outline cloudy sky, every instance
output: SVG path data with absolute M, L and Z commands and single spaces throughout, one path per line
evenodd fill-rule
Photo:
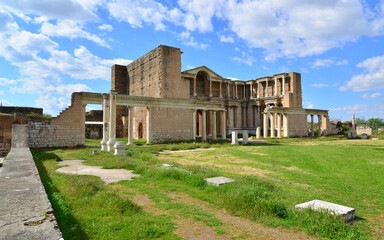
M 114 64 L 127 64 L 161 44 L 178 47 L 184 52 L 182 56 L 182 70 L 205 65 L 224 77 L 246 80 L 283 72 L 301 72 L 302 78 L 304 107 L 330 110 L 330 119 L 349 120 L 352 113 L 366 117 L 384 117 L 384 0 L 245 0 L 241 1 L 231 0 L 112 0 L 0 0 L 0 99 L 3 105 L 44 107 L 44 112 L 55 116 L 68 105 L 72 91 L 108 92 L 110 88 L 110 67 Z

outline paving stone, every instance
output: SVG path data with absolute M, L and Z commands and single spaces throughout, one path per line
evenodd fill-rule
M 348 207 L 328 202 L 320 200 L 311 200 L 313 201 L 306 202 L 295 206 L 296 209 L 301 210 L 306 208 L 310 208 L 313 210 L 323 210 L 328 211 L 332 214 L 339 215 L 345 218 L 346 222 L 348 222 L 352 221 L 355 217 L 355 209 L 353 208 Z
M 163 167 L 173 167 L 173 165 L 167 164 L 162 164 Z
M 233 179 L 228 178 L 224 177 L 220 176 L 222 177 L 218 177 L 208 178 L 204 180 L 208 183 L 207 184 L 211 185 L 218 186 L 229 183 L 236 181 Z

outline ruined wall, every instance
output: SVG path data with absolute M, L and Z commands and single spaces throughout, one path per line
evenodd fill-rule
M 153 141 L 158 142 L 172 141 L 179 140 L 188 140 L 192 139 L 192 110 L 188 109 L 181 109 L 159 108 L 152 108 L 152 137 Z
M 30 122 L 29 127 L 30 139 L 29 137 L 30 147 L 38 148 L 43 147 L 66 147 L 85 146 L 85 107 L 82 102 L 82 97 L 81 93 L 72 93 L 71 106 L 70 106 L 64 110 L 56 117 L 49 121 L 39 122 Z
M 301 74 L 293 72 L 289 74 L 290 76 L 290 83 L 291 87 L 290 90 L 293 94 L 291 104 L 293 104 L 288 107 L 297 107 L 301 108 L 302 106 L 302 93 L 301 78 Z
M 304 136 L 308 136 L 307 116 L 306 115 L 298 114 L 290 114 L 288 115 L 289 123 L 288 129 L 289 131 L 289 136 L 300 136 L 300 137 Z
M 85 141 L 84 138 L 84 131 L 82 128 L 78 127 L 63 126 L 50 124 L 49 122 L 31 122 L 28 124 L 29 132 L 29 141 L 30 147 L 36 148 L 53 147 L 69 147 L 84 146 Z
M 12 138 L 12 126 L 15 124 L 24 124 L 28 123 L 30 119 L 24 115 L 15 113 L 13 114 L 5 114 L 1 113 L 0 116 L 0 155 L 4 155 L 9 152 L 11 148 Z
M 12 128 L 12 148 L 29 148 L 29 132 L 28 125 L 15 124 Z

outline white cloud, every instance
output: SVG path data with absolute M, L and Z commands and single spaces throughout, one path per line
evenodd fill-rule
M 376 57 L 370 58 L 362 62 L 357 65 L 357 67 L 364 69 L 364 73 L 353 76 L 349 82 L 347 82 L 345 86 L 340 87 L 340 90 L 343 91 L 350 89 L 355 92 L 369 91 L 374 90 L 384 89 L 384 56 L 380 56 Z
M 56 98 L 58 97 L 53 96 L 50 94 L 42 94 L 35 102 L 36 107 L 38 107 L 43 108 L 45 113 L 51 114 L 55 116 L 59 111 L 65 107 L 70 105 L 70 100 L 66 98 L 62 97 Z
M 243 64 L 245 64 L 249 66 L 252 66 L 254 61 L 254 58 L 245 52 L 242 52 L 242 56 L 240 57 L 232 57 L 231 59 L 236 62 Z
M 365 99 L 373 99 L 378 98 L 383 96 L 383 94 L 379 93 L 374 93 L 372 94 L 363 94 L 361 97 Z
M 340 61 L 336 61 L 332 59 L 316 59 L 314 63 L 313 62 L 311 68 L 327 67 L 331 67 L 331 66 L 335 65 L 339 66 L 348 64 L 348 60 L 345 59 Z
M 103 30 L 111 32 L 113 30 L 113 26 L 108 24 L 103 24 L 97 27 L 101 30 Z
M 63 21 L 58 21 L 57 25 L 54 25 L 48 22 L 44 22 L 41 27 L 41 32 L 46 35 L 49 36 L 62 37 L 66 37 L 70 39 L 79 38 L 83 38 L 94 42 L 101 46 L 106 47 L 110 47 L 105 41 L 94 34 L 84 31 L 82 26 L 74 21 L 70 20 L 61 20 Z
M 188 65 L 187 67 L 188 71 L 190 69 L 196 68 L 194 66 Z
M 0 99 L 0 102 L 2 106 L 13 106 L 13 104 L 7 100 L 3 99 Z
M 310 102 L 303 102 L 304 106 L 304 108 L 313 109 L 314 108 L 314 104 Z
M 44 88 L 44 89 L 46 92 L 57 93 L 61 95 L 63 95 L 67 97 L 70 97 L 73 92 L 91 91 L 92 89 L 87 86 L 84 84 L 69 84 L 67 85 L 63 85 L 53 86 L 51 85 Z
M 330 110 L 333 111 L 345 111 L 349 113 L 352 112 L 356 111 L 360 111 L 368 108 L 368 106 L 366 105 L 355 105 L 351 106 L 347 106 L 339 108 L 334 108 Z
M 298 56 L 302 57 L 322 53 L 332 48 L 341 46 L 346 42 L 355 40 L 362 35 L 374 35 L 380 33 L 379 29 L 382 29 L 382 25 L 378 24 L 378 19 L 372 19 L 372 12 L 362 6 L 361 2 L 357 0 L 315 1 L 300 0 L 292 1 L 279 0 L 263 1 L 246 1 L 238 2 L 234 0 L 230 0 L 226 11 L 231 28 L 239 37 L 244 39 L 252 46 L 258 48 L 264 48 L 268 59 L 285 56 L 289 57 L 294 56 Z
M 0 91 L 0 95 L 3 95 L 4 93 L 4 91 Z
M 179 0 L 178 2 L 181 8 L 181 9 L 185 11 L 184 16 L 185 14 L 184 24 L 185 28 L 189 31 L 193 31 L 198 30 L 201 32 L 210 32 L 213 30 L 212 19 L 215 15 L 221 17 L 220 9 L 225 5 L 225 0 L 212 0 L 208 1 L 204 0 Z
M 138 0 L 115 0 L 107 3 L 107 7 L 109 11 L 111 16 L 118 20 L 127 22 L 133 26 L 139 28 L 143 27 L 143 23 L 151 24 L 155 26 L 155 30 L 165 30 L 166 28 L 165 21 L 173 22 L 175 24 L 182 24 L 181 17 L 182 19 L 182 14 L 180 10 L 175 8 L 173 9 L 169 9 L 160 3 L 153 0 L 148 0 L 144 1 Z
M 179 36 L 184 45 L 196 48 L 200 48 L 200 49 L 204 50 L 209 47 L 209 45 L 204 43 L 200 43 L 196 41 L 194 37 L 191 36 L 190 32 L 182 32 Z
M 4 86 L 17 84 L 16 83 L 16 81 L 14 80 L 10 80 L 6 78 L 0 78 L 0 86 Z
M 220 35 L 219 38 L 220 36 L 220 41 L 226 43 L 234 43 L 234 38 L 232 36 L 228 36 Z
M 319 88 L 325 87 L 329 87 L 329 85 L 327 84 L 320 83 L 318 84 L 313 84 L 310 86 L 314 87 Z
M 16 0 L 18 1 L 10 0 L 2 0 L 1 3 L 2 7 L 27 21 L 31 18 L 26 15 L 35 15 L 44 16 L 50 19 L 70 19 L 80 21 L 92 21 L 99 20 L 97 16 L 93 11 L 81 4 L 77 1 L 73 0 L 54 0 L 56 1 L 48 0 Z
M 226 78 L 234 81 L 239 80 L 240 80 L 240 79 L 232 77 L 228 77 Z

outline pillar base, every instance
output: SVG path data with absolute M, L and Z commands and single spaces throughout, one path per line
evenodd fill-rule
M 232 140 L 231 144 L 233 145 L 237 145 L 238 143 L 238 135 L 236 131 L 232 131 Z
M 107 142 L 104 140 L 100 142 L 101 146 L 101 151 L 107 151 Z
M 107 147 L 107 151 L 109 152 L 113 152 L 114 151 L 114 147 L 113 147 L 116 142 L 116 139 L 114 138 L 111 139 L 107 141 L 109 142 L 106 143 Z
M 261 136 L 261 129 L 262 128 L 258 127 L 256 129 L 256 137 L 258 140 Z
M 114 155 L 124 155 L 122 156 L 126 155 L 126 144 L 125 146 L 124 142 L 116 142 L 113 147 L 114 149 Z

